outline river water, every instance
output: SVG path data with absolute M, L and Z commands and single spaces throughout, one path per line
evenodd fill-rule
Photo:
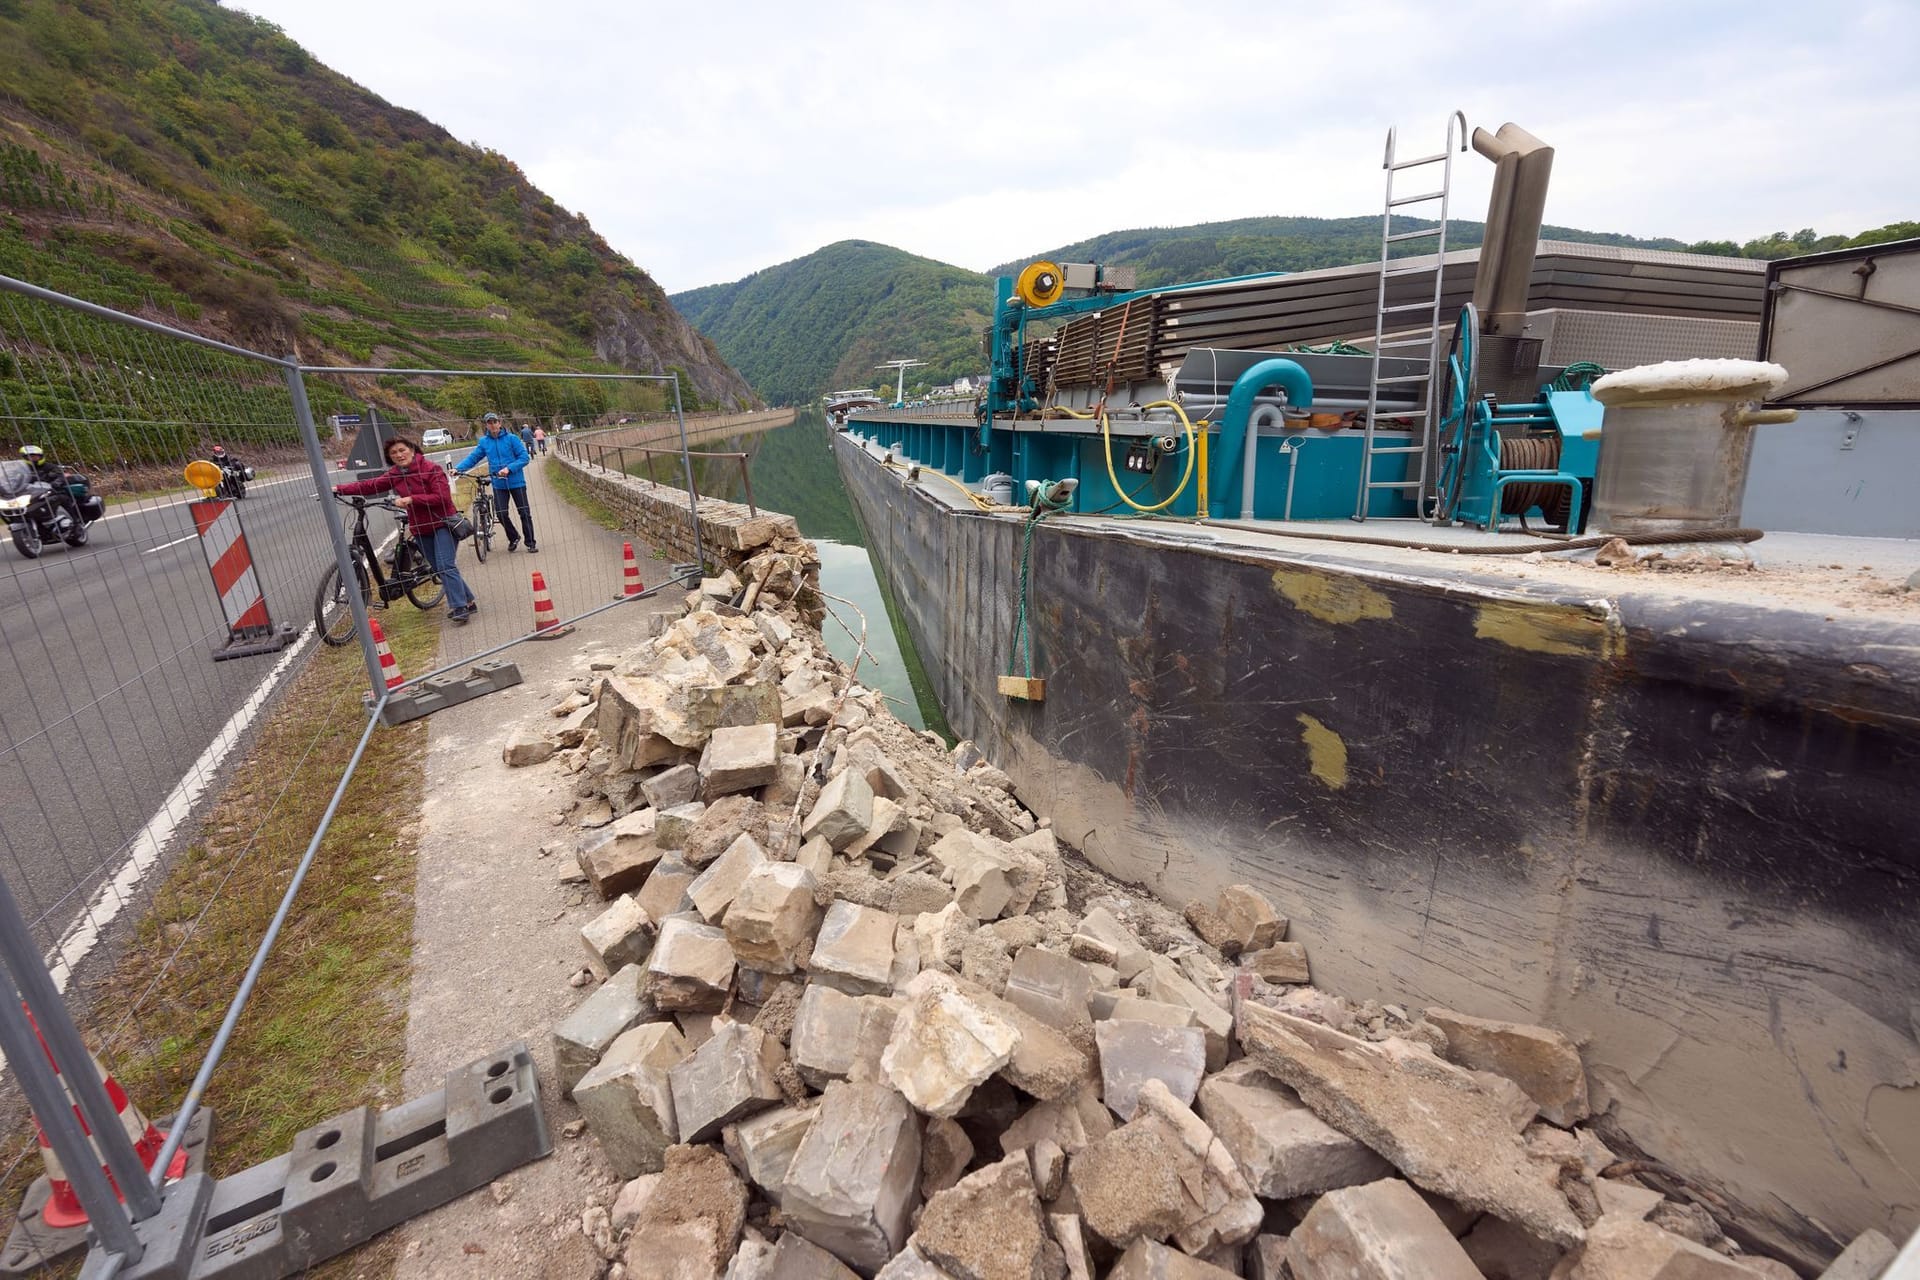
M 915 649 L 870 561 L 864 533 L 844 490 L 830 452 L 829 430 L 819 409 L 803 409 L 792 425 L 704 446 L 711 451 L 746 452 L 753 497 L 759 507 L 793 515 L 802 533 L 819 547 L 821 591 L 842 599 L 826 601 L 831 614 L 821 625 L 828 649 L 851 666 L 858 650 L 857 636 L 865 619 L 867 657 L 860 662 L 858 679 L 888 698 L 892 710 L 904 722 L 918 728 L 930 728 L 952 740 Z M 696 477 L 701 493 L 743 502 L 747 499 L 736 464 L 729 459 L 696 459 Z

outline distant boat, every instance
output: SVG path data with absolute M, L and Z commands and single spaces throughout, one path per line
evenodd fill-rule
M 848 413 L 857 410 L 880 408 L 884 403 L 870 388 L 831 391 L 822 397 L 826 416 L 831 424 L 837 426 L 843 424 Z

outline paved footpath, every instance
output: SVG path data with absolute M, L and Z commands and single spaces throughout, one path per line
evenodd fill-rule
M 502 655 L 520 666 L 523 684 L 434 715 L 430 722 L 426 799 L 421 820 L 404 1095 L 411 1098 L 438 1087 L 446 1071 L 522 1039 L 533 1052 L 556 1153 L 400 1228 L 399 1280 L 499 1277 L 586 1280 L 599 1266 L 579 1228 L 580 1210 L 590 1194 L 605 1203 L 619 1185 L 590 1136 L 566 1138 L 563 1127 L 579 1114 L 553 1087 L 551 1028 L 588 993 L 567 983 L 585 959 L 577 930 L 603 906 L 588 888 L 560 884 L 560 873 L 571 864 L 572 829 L 556 826 L 550 816 L 571 806 L 573 779 L 551 763 L 509 770 L 500 751 L 512 727 L 560 702 L 570 677 L 587 674 L 590 662 L 637 646 L 644 610 L 673 611 L 683 597 L 670 593 L 591 618 L 564 640 L 524 643 Z M 460 654 L 501 642 L 530 626 L 529 568 L 544 569 L 564 617 L 611 594 L 565 580 L 565 568 L 591 564 L 602 584 L 619 582 L 621 535 L 598 528 L 553 494 L 544 477 L 551 458 L 535 461 L 531 498 L 541 554 L 507 556 L 502 538 L 486 565 L 475 567 L 464 549 L 461 562 L 484 605 L 472 626 L 445 632 Z M 666 565 L 643 557 L 640 570 L 648 585 L 665 579 Z M 541 856 L 542 845 L 564 845 L 569 852 Z

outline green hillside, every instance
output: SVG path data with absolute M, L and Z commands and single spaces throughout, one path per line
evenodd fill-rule
M 613 251 L 584 218 L 560 208 L 503 155 L 469 146 L 418 114 L 391 105 L 319 63 L 271 24 L 205 0 L 0 0 L 0 65 L 7 67 L 0 105 L 0 273 L 271 353 L 297 352 L 307 363 L 660 372 L 679 369 L 689 398 L 702 406 L 743 406 L 753 392 L 677 313 L 647 273 Z M 466 413 L 473 388 L 436 380 L 386 378 L 377 383 L 316 385 L 315 394 L 392 410 Z
M 833 388 L 877 385 L 886 376 L 874 367 L 890 359 L 920 359 L 928 365 L 910 372 L 919 385 L 934 385 L 982 370 L 978 336 L 991 320 L 991 281 L 985 276 L 867 241 L 844 241 L 731 283 L 704 287 L 672 296 L 673 305 L 707 336 L 763 397 L 774 403 L 804 403 Z

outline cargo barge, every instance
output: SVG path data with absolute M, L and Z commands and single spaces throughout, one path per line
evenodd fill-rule
M 1050 265 L 1001 284 L 991 389 L 972 415 L 949 408 L 852 411 L 831 446 L 877 567 L 904 614 L 950 723 L 1010 773 L 1023 800 L 1101 867 L 1179 902 L 1244 880 L 1284 903 L 1323 983 L 1348 995 L 1557 1025 L 1582 1043 L 1598 1108 L 1621 1140 L 1705 1190 L 1727 1229 L 1813 1267 L 1869 1226 L 1903 1239 L 1920 1221 L 1920 836 L 1920 589 L 1920 527 L 1900 493 L 1920 471 L 1920 342 L 1863 374 L 1851 353 L 1817 377 L 1807 322 L 1846 278 L 1903 324 L 1920 271 L 1920 244 L 1772 265 L 1537 242 L 1540 147 L 1505 129 L 1476 139 L 1502 166 L 1486 250 L 1394 257 L 1391 186 L 1381 265 L 1144 292 L 1113 288 L 1098 265 Z M 1624 416 L 1593 402 L 1594 370 L 1689 356 L 1766 356 L 1793 348 L 1795 367 L 1769 403 L 1727 407 L 1753 445 L 1750 480 L 1713 510 L 1636 508 Z M 1641 544 L 1598 564 L 1591 543 L 1617 525 Z

